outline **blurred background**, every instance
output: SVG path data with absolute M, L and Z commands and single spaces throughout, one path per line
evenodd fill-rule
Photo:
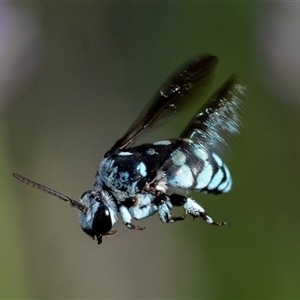
M 300 207 L 299 195 L 300 137 L 300 4 L 288 2 L 275 3 L 201 2 L 95 2 L 26 3 L 0 2 L 0 184 L 1 190 L 0 213 L 0 298 L 148 299 L 247 299 L 300 298 L 300 227 L 299 223 Z M 61 201 L 24 185 L 13 178 L 10 173 L 16 172 L 76 199 L 86 190 L 92 187 L 97 167 L 104 154 L 131 124 L 159 86 L 177 67 L 191 57 L 203 53 L 212 53 L 220 58 L 215 89 L 232 73 L 238 74 L 248 89 L 247 98 L 244 108 L 242 134 L 234 138 L 224 158 L 232 173 L 234 184 L 231 193 L 217 197 L 198 194 L 193 195 L 217 221 L 230 220 L 230 228 L 209 227 L 205 222 L 187 217 L 185 221 L 167 225 L 161 223 L 157 216 L 136 223 L 148 228 L 143 232 L 127 230 L 120 220 L 116 226 L 117 234 L 103 240 L 103 244 L 99 246 L 81 231 L 77 218 L 77 212 Z M 198 106 L 168 126 L 160 129 L 148 137 L 148 142 L 177 136 Z

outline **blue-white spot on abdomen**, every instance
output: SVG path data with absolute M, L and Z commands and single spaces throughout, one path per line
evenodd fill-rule
M 169 185 L 172 187 L 187 189 L 191 188 L 193 186 L 194 182 L 194 180 L 192 172 L 189 166 L 185 165 L 183 165 L 177 169 L 175 174 L 169 179 Z

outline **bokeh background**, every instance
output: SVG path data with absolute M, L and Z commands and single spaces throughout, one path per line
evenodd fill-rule
M 171 299 L 292 299 L 300 298 L 300 203 L 299 199 L 300 139 L 300 4 L 289 2 L 274 3 L 242 2 L 97 2 L 24 2 L 0 2 L 0 180 L 1 193 L 0 208 L 0 299 L 24 298 Z M 191 57 L 203 53 L 212 53 L 221 58 L 215 88 L 233 72 L 238 74 L 248 89 L 247 100 L 244 107 L 242 134 L 234 139 L 224 158 L 230 168 L 234 181 L 232 193 L 216 197 L 198 194 L 194 196 L 216 220 L 230 220 L 231 228 L 220 228 L 209 226 L 204 222 L 190 218 L 175 224 L 163 225 L 156 215 L 138 223 L 148 227 L 144 232 L 129 231 L 118 221 L 116 235 L 105 239 L 100 247 L 82 232 L 78 224 L 76 211 L 57 199 L 19 183 L 10 174 L 17 172 L 77 199 L 82 193 L 93 185 L 96 168 L 106 150 L 124 133 L 158 87 L 174 69 Z M 192 108 L 190 116 L 185 115 L 149 136 L 147 142 L 176 136 L 197 108 Z

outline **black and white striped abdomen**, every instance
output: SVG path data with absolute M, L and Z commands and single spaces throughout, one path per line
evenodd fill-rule
M 228 169 L 221 159 L 218 155 L 208 150 L 200 144 L 195 144 L 191 141 L 187 140 L 181 140 L 178 148 L 172 152 L 170 156 L 163 165 L 162 168 L 166 175 L 168 187 L 176 189 L 185 189 L 210 193 L 226 193 L 231 189 L 232 183 L 231 177 Z

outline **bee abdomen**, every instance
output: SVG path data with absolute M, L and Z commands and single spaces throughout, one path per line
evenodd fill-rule
M 178 189 L 186 189 L 195 191 L 199 191 L 216 194 L 221 193 L 225 193 L 229 191 L 232 185 L 231 177 L 228 169 L 217 154 L 211 152 L 201 145 L 196 145 L 186 141 L 182 141 L 183 144 L 171 153 L 170 157 L 164 164 L 162 168 L 166 174 L 168 185 L 168 187 Z

